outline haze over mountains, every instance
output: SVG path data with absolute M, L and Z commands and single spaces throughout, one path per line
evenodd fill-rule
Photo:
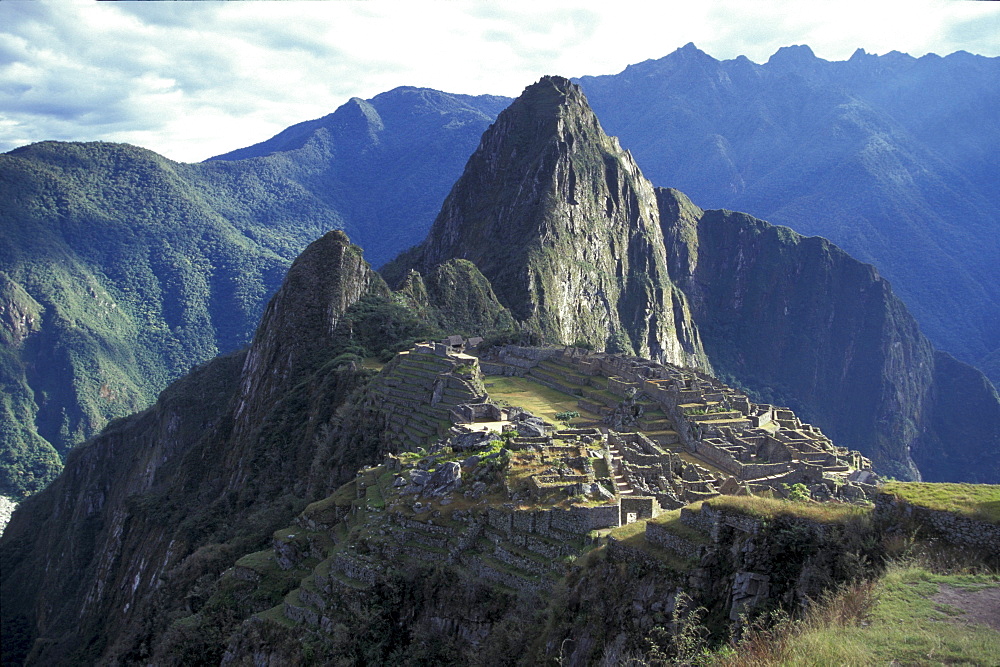
M 4 399 L 0 491 L 19 495 L 40 489 L 59 468 L 58 454 L 100 430 L 108 420 L 146 406 L 166 383 L 197 363 L 245 344 L 290 259 L 327 228 L 342 227 L 376 267 L 421 240 L 483 131 L 510 100 L 402 87 L 366 101 L 354 99 L 327 117 L 293 126 L 270 140 L 198 165 L 180 165 L 138 148 L 107 144 L 40 143 L 0 156 L 0 197 L 5 202 L 0 251 Z M 1000 317 L 998 223 L 998 91 L 997 60 L 958 53 L 945 58 L 858 54 L 844 64 L 821 61 L 804 47 L 784 49 L 763 66 L 742 58 L 720 63 L 690 45 L 658 61 L 632 66 L 619 75 L 580 79 L 607 132 L 619 136 L 653 184 L 679 188 L 700 205 L 744 210 L 807 234 L 827 236 L 890 278 L 934 344 L 997 375 Z
M 403 87 L 367 101 L 354 100 L 323 119 L 292 127 L 274 140 L 240 151 L 247 159 L 180 165 L 141 148 L 121 144 L 44 142 L 0 155 L 0 201 L 4 202 L 0 230 L 0 320 L 3 393 L 0 418 L 0 492 L 18 496 L 39 490 L 60 469 L 59 455 L 99 431 L 112 418 L 124 416 L 150 404 L 161 389 L 195 365 L 245 345 L 291 260 L 310 242 L 330 228 L 344 228 L 381 263 L 422 238 L 455 177 L 506 98 L 457 96 Z M 277 141 L 285 152 L 272 153 Z
M 68 455 L 66 469 L 50 486 L 22 503 L 0 543 L 3 637 L 6 653 L 30 664 L 253 662 L 261 655 L 298 655 L 313 626 L 255 614 L 281 606 L 297 586 L 317 596 L 329 589 L 338 601 L 361 601 L 359 591 L 328 587 L 334 572 L 320 542 L 301 541 L 283 562 L 269 548 L 278 533 L 290 540 L 308 525 L 285 529 L 306 506 L 329 509 L 333 519 L 315 532 L 332 544 L 348 537 L 343 519 L 374 497 L 379 485 L 347 487 L 347 499 L 330 494 L 386 453 L 399 454 L 397 433 L 410 425 L 400 405 L 439 401 L 453 385 L 416 393 L 416 374 L 379 389 L 376 373 L 352 363 L 378 345 L 392 350 L 441 331 L 425 323 L 496 336 L 585 343 L 713 369 L 759 390 L 793 398 L 840 443 L 864 447 L 884 470 L 903 475 L 924 474 L 1000 480 L 995 453 L 1000 433 L 1000 400 L 983 375 L 960 362 L 940 361 L 884 278 L 824 239 L 804 237 L 740 213 L 701 210 L 677 190 L 653 189 L 627 151 L 605 134 L 579 87 L 564 78 L 546 77 L 527 88 L 484 135 L 421 245 L 391 263 L 388 285 L 341 231 L 327 232 L 297 257 L 265 311 L 249 348 L 213 359 L 171 385 L 151 408 L 122 419 Z M 445 591 L 470 590 L 438 606 L 407 580 L 398 579 L 366 614 L 351 610 L 342 626 L 315 621 L 339 643 L 314 649 L 324 656 L 372 644 L 385 650 L 357 662 L 388 663 L 388 648 L 417 651 L 432 638 L 455 633 L 449 623 L 419 622 L 418 613 L 439 618 L 477 608 L 510 614 L 518 636 L 531 636 L 546 623 L 525 623 L 514 604 L 482 604 L 492 589 L 474 570 L 461 569 L 443 578 Z M 434 566 L 451 566 L 446 550 L 439 547 Z M 305 571 L 326 559 L 322 580 Z M 480 395 L 476 388 L 462 384 L 464 401 Z M 387 577 L 405 575 L 392 567 L 378 570 Z M 376 577 L 351 570 L 374 585 Z M 234 575 L 237 560 L 249 571 Z

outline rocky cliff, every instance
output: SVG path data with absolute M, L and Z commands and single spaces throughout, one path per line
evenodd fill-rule
M 855 260 L 824 238 L 803 236 L 738 212 L 702 210 L 677 190 L 653 189 L 625 150 L 604 133 L 580 91 L 566 80 L 548 76 L 526 90 L 487 132 L 441 210 L 426 240 L 387 266 L 383 272 L 394 282 L 411 266 L 428 272 L 444 261 L 462 257 L 476 265 L 520 325 L 552 343 L 587 343 L 599 349 L 620 350 L 688 365 L 714 368 L 724 379 L 752 390 L 761 401 L 790 406 L 841 444 L 871 456 L 883 473 L 911 480 L 926 472 L 940 481 L 998 481 L 999 477 L 974 461 L 997 452 L 1000 425 L 972 416 L 1000 408 L 989 382 L 964 365 L 940 360 L 908 311 L 874 267 Z M 959 382 L 965 377 L 963 395 L 982 408 L 972 411 L 949 403 L 951 394 L 937 388 Z M 948 472 L 934 469 L 933 458 L 948 454 Z
M 780 48 L 767 62 L 759 65 L 742 56 L 720 61 L 689 44 L 662 58 L 631 65 L 618 74 L 578 79 L 605 128 L 630 148 L 650 181 L 682 190 L 703 207 L 744 211 L 803 234 L 827 237 L 854 257 L 878 267 L 936 347 L 978 367 L 1000 383 L 1000 373 L 988 355 L 1000 346 L 1000 285 L 995 268 L 1000 261 L 1000 197 L 995 184 L 1000 173 L 1000 59 L 959 52 L 941 56 L 931 53 L 917 58 L 895 51 L 876 56 L 860 49 L 847 61 L 826 61 L 803 45 Z
M 807 237 L 741 213 L 701 210 L 679 191 L 660 189 L 658 193 L 671 277 L 687 294 L 708 355 L 720 376 L 733 379 L 755 392 L 763 400 L 793 407 L 803 418 L 819 425 L 836 443 L 863 451 L 883 473 L 905 478 L 924 476 L 935 481 L 968 481 L 997 483 L 1000 479 L 995 463 L 1000 444 L 997 395 L 981 372 L 934 350 L 891 287 L 872 266 L 857 261 L 823 238 Z
M 709 367 L 684 295 L 671 284 L 665 265 L 654 190 L 641 174 L 630 154 L 604 133 L 579 88 L 565 79 L 547 76 L 525 90 L 485 134 L 443 206 L 425 241 L 387 267 L 386 275 L 398 281 L 410 267 L 426 273 L 449 258 L 470 260 L 490 282 L 498 298 L 524 326 L 553 342 L 586 344 L 691 366 Z
M 5 660 L 30 664 L 244 662 L 303 648 L 297 623 L 322 622 L 313 605 L 328 604 L 341 614 L 324 632 L 340 647 L 364 648 L 363 636 L 377 649 L 357 659 L 389 661 L 433 636 L 473 638 L 494 628 L 490 656 L 508 655 L 527 640 L 522 610 L 543 608 L 532 596 L 563 575 L 562 562 L 582 553 L 585 531 L 572 538 L 514 536 L 515 521 L 502 507 L 471 514 L 458 501 L 440 508 L 464 527 L 449 537 L 436 522 L 414 527 L 408 510 L 390 519 L 385 505 L 395 472 L 367 469 L 383 453 L 421 446 L 448 422 L 444 407 L 481 395 L 467 366 L 411 357 L 388 364 L 377 382 L 358 363 L 372 352 L 392 354 L 409 340 L 440 335 L 427 321 L 483 332 L 513 323 L 555 342 L 584 342 L 706 367 L 708 356 L 728 378 L 793 407 L 843 444 L 862 448 L 903 477 L 948 455 L 948 474 L 991 473 L 981 461 L 996 449 L 997 397 L 980 374 L 933 351 L 872 267 L 853 261 L 831 244 L 728 211 L 702 211 L 676 191 L 654 192 L 629 157 L 604 135 L 578 90 L 563 79 L 547 78 L 532 87 L 486 135 L 425 243 L 395 263 L 405 288 L 391 294 L 341 232 L 330 232 L 305 249 L 270 304 L 249 350 L 218 358 L 173 384 L 150 409 L 113 423 L 68 458 L 65 471 L 46 490 L 20 505 L 0 542 L 0 588 Z M 4 332 L 10 340 L 31 340 L 35 307 L 12 284 L 5 284 Z M 645 631 L 660 613 L 644 585 L 622 590 L 621 627 Z M 531 654 L 552 659 L 565 636 L 583 643 L 588 633 L 548 627 Z M 622 548 L 607 569 L 590 570 L 595 579 L 644 568 L 645 556 Z M 568 619 L 596 588 L 586 583 L 567 600 L 553 598 L 553 618 Z M 720 580 L 734 567 L 758 567 L 756 541 L 746 561 L 725 563 L 725 554 L 745 553 L 741 546 L 721 545 Z M 427 568 L 452 548 L 471 557 L 467 569 Z M 411 569 L 381 555 L 412 555 Z M 729 578 L 714 594 L 721 600 L 737 583 Z M 336 573 L 319 565 L 339 550 Z M 412 653 L 438 662 L 453 653 Z M 607 635 L 583 654 L 616 641 Z M 480 472 L 487 477 L 497 466 L 487 462 Z

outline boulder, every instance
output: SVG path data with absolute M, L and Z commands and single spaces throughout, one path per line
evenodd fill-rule
M 461 485 L 461 465 L 457 462 L 452 461 L 441 464 L 433 474 L 429 478 L 424 486 L 425 490 L 424 495 L 431 496 L 441 496 L 455 489 Z
M 450 444 L 454 452 L 471 451 L 488 448 L 493 436 L 488 431 L 474 431 L 473 432 L 452 436 L 450 439 Z
M 877 483 L 879 479 L 877 474 L 871 470 L 856 470 L 849 474 L 847 480 L 850 482 L 873 485 Z

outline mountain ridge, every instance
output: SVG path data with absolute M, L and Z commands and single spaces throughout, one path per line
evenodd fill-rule
M 43 486 L 59 468 L 58 454 L 99 430 L 107 420 L 147 405 L 167 382 L 200 361 L 248 342 L 267 296 L 277 288 L 283 270 L 306 244 L 331 227 L 345 227 L 377 266 L 424 236 L 453 180 L 505 98 L 461 96 L 405 87 L 344 106 L 359 122 L 356 135 L 338 137 L 326 126 L 275 151 L 245 160 L 216 159 L 199 165 L 181 165 L 125 145 L 41 143 L 0 156 L 4 198 L 18 205 L 3 209 L 4 270 L 10 295 L 0 306 L 5 313 L 34 314 L 36 323 L 28 327 L 0 317 L 0 326 L 15 344 L 3 349 L 0 445 L 1 488 L 18 497 Z M 745 190 L 757 172 L 742 166 L 743 155 L 773 143 L 792 157 L 798 151 L 788 132 L 816 127 L 813 117 L 826 120 L 823 128 L 869 137 L 867 150 L 822 170 L 784 159 L 756 159 L 754 169 L 765 163 L 785 170 L 754 190 L 762 206 L 782 211 L 761 217 L 831 238 L 821 227 L 834 217 L 848 223 L 840 244 L 861 260 L 877 263 L 935 342 L 967 362 L 974 361 L 996 381 L 1000 367 L 1000 348 L 989 337 L 1000 330 L 1000 314 L 994 313 L 996 276 L 989 262 L 970 261 L 990 250 L 994 224 L 997 137 L 988 132 L 970 140 L 960 129 L 974 124 L 976 109 L 989 109 L 993 87 L 967 85 L 992 71 L 997 60 L 957 53 L 945 57 L 855 53 L 850 61 L 828 63 L 805 47 L 776 52 L 770 68 L 781 70 L 786 102 L 772 107 L 761 90 L 739 102 L 752 112 L 738 124 L 753 141 L 741 149 L 737 136 L 714 130 L 692 140 L 679 135 L 680 145 L 693 145 L 700 164 L 677 161 L 689 174 L 707 170 L 728 176 L 723 189 Z M 145 202 L 163 194 L 147 189 L 150 179 L 170 185 L 199 214 L 187 218 L 212 221 L 208 239 L 197 225 L 183 228 L 196 241 L 198 261 L 186 268 L 180 253 L 141 240 L 144 227 L 130 228 L 143 214 L 110 228 L 106 214 L 124 203 L 141 213 Z M 646 85 L 656 70 L 679 64 L 716 72 L 714 92 L 741 81 L 760 83 L 765 67 L 742 57 L 721 64 L 690 43 L 675 55 L 625 68 Z M 835 199 L 816 190 L 797 200 L 779 194 L 796 182 L 787 172 L 841 180 Z M 883 164 L 887 181 L 905 180 L 928 164 L 930 194 L 913 199 L 906 189 L 886 193 L 878 175 Z M 815 94 L 815 90 L 852 72 L 866 75 L 861 95 Z M 642 154 L 644 143 L 627 140 L 654 183 L 679 186 L 707 207 L 713 202 L 681 182 L 660 179 Z M 884 214 L 905 224 L 920 251 L 917 260 L 892 230 L 881 231 L 876 222 Z M 112 243 L 82 259 L 77 252 L 90 230 L 103 224 Z M 915 288 L 895 275 L 866 244 L 869 239 L 922 282 Z M 902 127 L 883 106 L 918 111 L 916 119 Z M 57 233 L 36 235 L 46 243 L 26 243 L 24 234 L 40 221 Z M 902 209 L 938 209 L 931 229 Z M 158 224 L 179 225 L 183 208 L 169 204 Z M 68 205 L 78 223 L 61 239 L 60 220 Z M 83 198 L 77 191 L 85 180 L 77 170 L 89 164 L 96 170 Z M 44 267 L 22 267 L 23 256 L 53 256 Z M 966 185 L 957 186 L 938 172 L 942 163 Z M 127 186 L 140 192 L 137 202 L 118 201 Z M 824 152 L 824 133 L 815 133 L 810 152 Z M 975 210 L 955 213 L 955 199 L 968 199 Z M 140 156 L 136 170 L 111 154 Z M 699 108 L 716 113 L 719 99 L 708 96 Z M 852 190 L 866 195 L 869 204 L 840 196 Z M 23 189 L 33 178 L 43 178 L 44 190 Z M 848 187 L 858 173 L 866 174 L 866 187 Z M 295 127 L 317 128 L 337 113 Z M 940 332 L 967 341 L 957 346 L 941 340 Z M 778 126 L 787 139 L 774 141 L 767 132 Z M 333 153 L 352 158 L 332 170 Z M 900 132 L 910 138 L 902 147 L 892 142 Z M 612 128 L 615 119 L 602 113 L 602 124 Z M 235 302 L 239 318 L 224 316 Z M 796 72 L 792 57 L 809 68 Z M 634 105 L 652 114 L 655 104 Z M 928 88 L 944 93 L 923 99 Z M 825 220 L 814 220 L 814 211 L 825 211 Z M 850 102 L 839 115 L 829 109 Z M 682 119 L 691 109 L 677 104 Z M 726 208 L 749 209 L 726 200 Z M 878 132 L 866 136 L 869 120 Z M 634 89 L 620 99 L 636 100 Z M 589 91 L 595 105 L 602 95 Z M 421 121 L 409 126 L 408 114 Z
M 447 258 L 470 259 L 490 281 L 498 297 L 525 326 L 553 342 L 586 344 L 704 368 L 709 367 L 682 294 L 671 285 L 662 253 L 662 237 L 656 222 L 656 204 L 651 185 L 642 177 L 631 155 L 605 134 L 578 87 L 561 77 L 542 77 L 502 113 L 487 132 L 445 202 L 424 243 L 407 252 L 385 269 L 391 280 L 412 267 L 425 272 Z
M 0 541 L 0 587 L 5 653 L 34 664 L 229 661 L 266 655 L 283 655 L 289 624 L 260 617 L 278 606 L 290 618 L 329 589 L 357 620 L 363 585 L 388 580 L 373 598 L 391 612 L 366 631 L 390 637 L 395 609 L 416 607 L 425 591 L 390 569 L 366 570 L 379 553 L 379 540 L 367 541 L 363 519 L 369 512 L 395 524 L 377 528 L 398 547 L 411 537 L 434 553 L 429 564 L 449 568 L 438 515 L 413 523 L 427 509 L 415 502 L 389 516 L 383 485 L 402 493 L 389 465 L 401 468 L 409 446 L 409 482 L 480 465 L 484 479 L 511 455 L 498 440 L 495 455 L 429 452 L 430 437 L 451 427 L 450 410 L 483 400 L 474 357 L 451 357 L 443 344 L 409 347 L 444 334 L 421 323 L 408 301 L 433 312 L 431 319 L 502 336 L 539 335 L 551 327 L 539 316 L 538 330 L 488 331 L 514 319 L 475 263 L 447 256 L 424 276 L 405 272 L 404 290 L 391 294 L 344 233 L 330 230 L 299 255 L 269 303 L 249 350 L 215 358 L 170 386 L 150 409 L 116 421 L 68 456 L 66 469 L 52 484 L 20 505 Z M 593 162 L 595 179 L 574 189 L 577 201 L 610 227 L 592 239 L 637 237 L 637 251 L 663 253 L 655 265 L 674 272 L 657 285 L 682 292 L 707 349 L 729 346 L 719 356 L 721 369 L 748 375 L 780 353 L 804 367 L 805 385 L 820 390 L 837 372 L 879 363 L 877 377 L 835 387 L 877 401 L 865 419 L 893 418 L 887 430 L 909 437 L 907 419 L 926 408 L 907 395 L 911 386 L 943 397 L 925 423 L 954 450 L 965 445 L 969 435 L 996 439 L 996 423 L 969 432 L 967 418 L 1000 402 L 977 370 L 943 356 L 929 386 L 912 360 L 930 346 L 875 268 L 852 259 L 823 238 L 807 238 L 740 213 L 701 210 L 677 191 L 655 190 L 638 172 L 610 180 L 625 159 L 616 151 Z M 593 128 L 553 145 L 550 131 L 539 141 L 545 169 L 530 176 L 565 203 L 569 180 L 565 161 L 584 139 L 606 148 L 611 140 Z M 535 558 L 508 544 L 507 560 L 528 571 L 528 582 L 565 564 L 551 539 L 537 541 Z M 509 594 L 472 577 L 463 608 L 507 608 Z M 488 507 L 483 525 L 460 548 L 473 550 L 515 520 L 501 508 Z M 908 441 L 875 447 L 875 454 L 909 472 Z M 806 535 L 829 535 L 810 526 L 791 529 L 772 544 L 781 558 Z M 553 206 L 539 206 L 535 225 L 521 220 L 541 238 L 561 230 L 548 224 Z M 754 547 L 720 548 L 716 556 L 749 554 L 746 573 L 771 549 Z M 361 363 L 380 347 L 394 357 L 380 374 Z M 342 541 L 352 546 L 334 571 L 325 549 Z M 488 203 L 506 211 L 520 189 L 507 187 Z M 621 572 L 648 563 L 625 543 Z M 501 583 L 522 580 L 503 576 L 512 568 L 477 557 Z M 509 155 L 517 137 L 494 133 L 498 155 Z M 424 568 L 412 578 L 430 586 L 449 581 Z M 353 645 L 359 635 L 329 624 L 322 629 Z M 965 413 L 952 410 L 956 388 L 971 405 Z M 822 346 L 825 358 L 815 366 L 802 353 Z M 581 246 L 567 245 L 558 260 L 571 263 Z M 558 127 L 559 104 L 538 122 Z M 482 153 L 468 164 L 473 175 L 490 156 Z M 694 465 L 684 471 L 712 493 Z M 517 522 L 542 525 L 544 520 L 527 512 Z M 733 586 L 726 579 L 719 596 L 731 602 Z M 744 315 L 763 302 L 765 318 Z M 459 519 L 474 506 L 462 495 Z M 719 564 L 726 577 L 743 564 Z M 557 84 L 583 103 L 567 80 Z M 589 528 L 573 539 L 582 551 Z M 915 453 L 936 458 L 936 452 L 920 446 Z M 868 563 L 860 551 L 845 562 Z M 743 330 L 727 332 L 725 324 L 735 320 Z M 853 348 L 852 354 L 831 355 L 825 351 Z M 785 571 L 784 587 L 799 579 Z M 599 193 L 612 201 L 585 202 Z M 647 188 L 655 200 L 639 202 Z M 369 467 L 391 453 L 379 470 Z M 892 400 L 910 401 L 893 411 Z M 616 216 L 623 207 L 637 216 Z M 856 306 L 863 291 L 870 303 Z M 756 319 L 774 321 L 767 330 Z
M 1000 202 L 993 184 L 1000 175 L 1000 136 L 990 118 L 1000 102 L 1000 60 L 962 53 L 914 58 L 897 52 L 878 56 L 859 50 L 847 61 L 818 59 L 807 46 L 783 47 L 761 66 L 744 58 L 718 61 L 690 44 L 662 58 L 633 65 L 618 74 L 578 78 L 605 127 L 630 146 L 652 182 L 684 191 L 703 207 L 744 211 L 805 234 L 827 237 L 856 257 L 879 266 L 937 348 L 949 350 L 964 361 L 990 369 L 989 357 L 1000 345 L 1000 284 L 992 267 L 1000 260 L 1000 246 L 996 242 Z

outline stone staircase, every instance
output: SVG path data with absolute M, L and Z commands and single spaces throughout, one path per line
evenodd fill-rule
M 634 491 L 623 472 L 623 465 L 622 454 L 617 444 L 610 444 L 609 449 L 612 457 L 611 466 L 611 473 L 617 495 L 633 495 Z

